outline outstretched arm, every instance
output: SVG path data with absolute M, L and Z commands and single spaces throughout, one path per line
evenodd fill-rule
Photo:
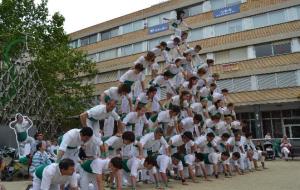
M 87 127 L 87 126 L 86 122 L 87 124 L 88 113 L 87 112 L 83 112 L 85 113 L 81 113 L 80 116 L 80 120 L 81 124 L 83 127 Z
M 17 124 L 17 120 L 15 120 L 9 123 L 9 127 L 12 129 L 15 129 L 15 125 Z
M 33 122 L 26 116 L 22 117 L 28 122 L 28 125 L 25 127 L 28 129 L 32 127 Z

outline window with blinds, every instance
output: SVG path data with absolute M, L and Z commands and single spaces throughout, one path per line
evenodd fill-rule
M 111 72 L 101 73 L 97 75 L 96 83 L 102 83 L 114 81 L 118 80 L 117 77 L 118 79 L 117 75 L 118 77 L 118 71 L 113 71 Z
M 257 76 L 258 88 L 261 89 L 279 88 L 295 86 L 297 85 L 296 71 L 290 71 L 288 72 L 275 73 L 269 74 L 259 75 Z
M 291 71 L 293 72 L 288 72 L 276 73 L 277 79 L 277 87 L 281 88 L 283 87 L 287 87 L 296 86 L 297 84 L 297 76 L 295 71 Z
M 233 79 L 233 92 L 249 91 L 251 88 L 251 77 L 243 77 L 241 78 L 237 78 Z
M 257 77 L 258 89 L 265 89 L 276 88 L 277 84 L 276 86 L 276 77 L 275 73 L 271 73 L 273 74 L 269 74 L 259 75 Z
M 229 92 L 233 92 L 234 90 L 233 83 L 233 79 L 224 79 L 226 80 L 221 80 L 217 81 L 217 85 L 221 88 L 219 89 L 223 89 L 226 88 Z
M 243 60 L 246 60 L 248 56 L 247 55 L 247 47 L 242 47 L 244 48 L 240 48 L 229 50 L 218 52 L 217 51 L 214 55 L 215 57 L 215 64 L 221 64 L 226 63 L 235 62 Z

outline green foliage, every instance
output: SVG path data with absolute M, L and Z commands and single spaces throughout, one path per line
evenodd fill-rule
M 17 39 L 24 38 L 27 33 L 28 37 L 28 46 L 30 54 L 33 58 L 33 64 L 38 70 L 41 81 L 49 96 L 49 105 L 53 106 L 56 120 L 63 122 L 67 117 L 77 115 L 86 107 L 82 100 L 85 97 L 90 97 L 92 94 L 92 86 L 86 85 L 81 85 L 79 76 L 85 76 L 94 77 L 95 72 L 93 63 L 88 60 L 85 54 L 77 50 L 71 49 L 68 45 L 70 39 L 63 29 L 64 17 L 57 12 L 50 18 L 47 7 L 47 0 L 41 0 L 39 4 L 35 3 L 34 0 L 2 0 L 0 7 L 0 54 L 1 56 L 0 61 L 3 60 L 3 46 Z M 14 47 L 9 57 L 17 57 L 24 48 L 24 43 Z

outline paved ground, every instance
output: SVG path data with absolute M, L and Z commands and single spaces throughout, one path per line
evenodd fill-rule
M 287 161 L 289 162 L 281 161 L 268 161 L 267 164 L 268 169 L 263 171 L 259 171 L 247 174 L 243 176 L 235 176 L 229 179 L 221 179 L 211 181 L 213 182 L 202 181 L 202 179 L 200 183 L 196 184 L 191 183 L 187 186 L 183 186 L 175 182 L 170 185 L 173 186 L 169 189 L 176 190 L 182 189 L 189 190 L 199 190 L 197 189 L 206 190 L 256 190 L 300 190 L 300 161 Z M 8 190 L 24 190 L 30 182 L 2 182 Z M 153 189 L 149 186 L 145 187 L 144 185 L 139 185 L 138 189 L 148 190 Z

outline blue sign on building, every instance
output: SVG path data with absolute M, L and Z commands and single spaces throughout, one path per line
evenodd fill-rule
M 240 4 L 236 4 L 238 5 L 229 6 L 231 7 L 226 7 L 213 11 L 213 14 L 215 18 L 220 17 L 226 16 L 232 14 L 239 13 L 240 11 Z
M 161 24 L 153 26 L 148 28 L 148 33 L 151 34 L 152 34 L 168 30 L 169 28 L 169 24 L 167 23 L 163 23 L 165 24 Z

